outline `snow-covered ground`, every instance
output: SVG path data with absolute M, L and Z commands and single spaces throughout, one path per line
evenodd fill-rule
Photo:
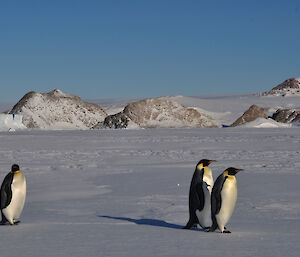
M 168 257 L 199 256 L 299 256 L 300 248 L 300 129 L 296 128 L 255 128 L 175 129 L 104 130 L 76 131 L 34 131 L 0 132 L 0 150 L 1 178 L 3 179 L 13 163 L 19 164 L 27 179 L 27 199 L 21 219 L 19 226 L 0 226 L 1 234 L 0 254 L 5 257 L 28 256 L 34 257 L 65 256 L 145 257 L 162 256 Z M 227 227 L 233 234 L 209 233 L 198 230 L 181 230 L 188 218 L 188 195 L 189 185 L 196 164 L 202 157 L 218 160 L 211 167 L 215 178 L 226 168 L 232 166 L 245 169 L 237 175 L 239 193 L 235 211 Z

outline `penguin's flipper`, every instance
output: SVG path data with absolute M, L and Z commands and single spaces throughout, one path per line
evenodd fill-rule
M 223 186 L 224 183 L 228 177 L 226 176 L 220 175 L 217 179 L 212 190 L 211 199 L 211 204 L 212 214 L 214 215 L 218 214 L 221 208 L 222 203 L 221 194 L 221 193 Z
M 196 210 L 202 210 L 204 206 L 204 195 L 201 185 L 193 185 L 190 190 L 189 199 L 189 216 L 190 214 L 189 220 L 185 227 L 183 228 L 188 229 L 189 229 L 198 224 L 199 222 L 196 214 Z M 203 196 L 203 200 L 202 198 Z
M 202 186 L 203 181 L 202 183 L 197 184 L 196 189 L 195 187 L 196 191 L 196 194 L 198 198 L 197 201 L 198 199 L 198 208 L 196 208 L 200 211 L 202 211 L 204 207 L 204 204 L 205 198 Z
M 1 210 L 7 207 L 11 201 L 12 197 L 11 185 L 13 180 L 14 174 L 10 172 L 10 173 L 7 174 L 3 181 L 2 186 L 1 184 L 0 195 L 0 208 Z M 3 218 L 3 215 L 2 216 Z

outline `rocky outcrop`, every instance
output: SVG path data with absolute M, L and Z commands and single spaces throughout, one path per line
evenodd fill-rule
M 29 92 L 14 106 L 10 113 L 21 114 L 23 117 L 23 124 L 28 128 L 51 129 L 87 129 L 104 120 L 107 115 L 105 111 L 99 106 L 95 104 L 85 102 L 80 99 L 80 97 L 64 93 L 57 89 L 56 89 L 48 93 Z
M 147 99 L 127 104 L 123 111 L 117 114 L 109 116 L 100 124 L 99 124 L 93 128 L 100 128 L 104 127 L 109 128 L 125 128 L 129 126 L 129 123 L 133 123 L 142 128 L 165 128 L 202 127 L 217 127 L 217 126 L 213 119 L 207 115 L 200 113 L 196 110 L 191 108 L 187 108 L 180 104 L 172 101 L 157 99 Z
M 300 78 L 291 78 L 284 81 L 284 82 L 275 87 L 269 91 L 263 93 L 262 95 L 266 96 L 269 95 L 280 96 L 284 96 L 293 95 L 300 96 Z
M 273 114 L 271 118 L 278 122 L 287 123 L 289 123 L 300 122 L 300 110 L 292 109 L 279 109 Z
M 116 114 L 107 116 L 104 120 L 104 121 L 99 123 L 95 126 L 92 128 L 97 129 L 104 128 L 117 129 L 128 128 L 128 127 L 130 120 L 127 115 L 122 112 Z
M 233 123 L 229 126 L 234 127 L 256 120 L 258 118 L 268 118 L 268 117 L 265 113 L 264 109 L 256 105 L 252 105 L 246 112 Z

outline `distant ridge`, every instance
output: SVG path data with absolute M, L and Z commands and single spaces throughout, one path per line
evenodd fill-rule
M 142 128 L 178 128 L 193 127 L 197 128 L 204 127 L 217 127 L 216 122 L 211 117 L 192 108 L 187 108 L 181 104 L 173 101 L 159 99 L 155 98 L 156 99 L 147 99 L 131 103 L 125 106 L 124 110 L 122 112 L 106 117 L 103 123 L 102 121 L 94 127 L 95 129 L 104 128 L 127 128 L 132 126 Z
M 291 78 L 284 81 L 284 82 L 273 88 L 269 91 L 262 93 L 263 96 L 273 95 L 274 96 L 291 96 L 295 95 L 296 96 L 300 96 L 300 78 Z

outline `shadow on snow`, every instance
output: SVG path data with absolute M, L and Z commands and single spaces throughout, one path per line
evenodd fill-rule
M 183 226 L 166 222 L 162 220 L 150 219 L 135 219 L 124 217 L 103 216 L 98 216 L 98 217 L 103 218 L 113 219 L 116 220 L 120 220 L 134 223 L 138 225 L 147 225 L 151 226 L 168 228 L 177 229 L 183 229 Z

